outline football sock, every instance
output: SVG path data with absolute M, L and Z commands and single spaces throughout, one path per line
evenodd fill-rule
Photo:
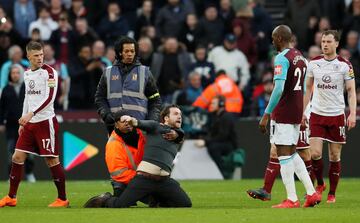
M 312 160 L 312 164 L 313 168 L 317 181 L 317 185 L 322 185 L 324 184 L 323 177 L 323 170 L 324 168 L 323 159 L 321 158 L 317 160 Z
M 300 181 L 302 182 L 305 188 L 308 195 L 312 195 L 315 191 L 313 184 L 308 173 L 305 165 L 303 160 L 301 158 L 298 153 L 295 153 L 293 156 L 293 160 L 295 172 Z
M 314 173 L 312 164 L 312 160 L 310 159 L 311 160 L 304 161 L 306 168 L 312 182 L 313 184 L 316 178 L 315 174 Z
M 60 163 L 56 165 L 51 167 L 50 168 L 53 178 L 55 184 L 58 192 L 58 198 L 65 201 L 66 200 L 65 183 L 65 176 L 64 171 Z
M 280 172 L 280 167 L 279 160 L 276 158 L 270 158 L 270 159 L 266 168 L 264 178 L 264 184 L 263 188 L 266 192 L 271 193 L 272 188 L 277 176 Z
M 15 199 L 17 192 L 23 173 L 24 168 L 24 163 L 20 164 L 12 162 L 12 165 L 9 177 L 10 182 L 10 186 L 8 196 Z
M 341 165 L 340 161 L 335 161 L 337 162 L 330 161 L 329 170 L 329 177 L 330 187 L 329 194 L 335 195 L 336 190 L 340 177 L 341 169 Z
M 287 193 L 287 198 L 292 201 L 294 202 L 298 200 L 296 193 L 295 183 L 294 176 L 295 169 L 293 161 L 293 155 L 291 156 L 278 156 L 281 168 L 280 169 L 281 176 Z

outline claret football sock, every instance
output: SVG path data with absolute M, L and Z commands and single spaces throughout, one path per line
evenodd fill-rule
M 316 178 L 313 168 L 312 164 L 312 160 L 306 160 L 308 161 L 304 161 L 306 168 L 312 182 L 314 183 L 316 179 Z
M 64 171 L 60 163 L 56 165 L 51 167 L 50 168 L 53 178 L 55 184 L 57 188 L 58 194 L 58 198 L 64 201 L 66 200 L 65 182 L 65 176 Z
M 312 160 L 312 164 L 314 172 L 316 177 L 317 183 L 317 185 L 322 185 L 324 184 L 323 177 L 323 170 L 324 168 L 323 159 L 321 158 L 317 160 Z
M 329 177 L 330 187 L 329 194 L 335 195 L 336 190 L 340 177 L 341 169 L 341 165 L 340 161 L 335 161 L 337 162 L 330 161 L 329 170 Z
M 24 167 L 24 163 L 20 164 L 12 162 L 12 165 L 9 177 L 10 182 L 10 186 L 8 196 L 11 198 L 15 198 L 17 193 L 18 188 L 23 174 Z
M 280 164 L 278 159 L 276 158 L 270 158 L 270 159 L 266 168 L 264 178 L 264 184 L 263 188 L 266 192 L 271 193 L 272 188 L 277 176 L 279 175 L 280 171 Z

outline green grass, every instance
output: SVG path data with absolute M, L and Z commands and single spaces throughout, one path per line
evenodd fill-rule
M 360 216 L 360 179 L 341 179 L 337 194 L 337 203 L 329 205 L 325 201 L 315 208 L 278 210 L 270 208 L 273 204 L 278 203 L 285 198 L 284 188 L 280 180 L 277 181 L 273 190 L 271 202 L 264 202 L 249 198 L 245 191 L 250 188 L 257 188 L 262 185 L 262 180 L 218 181 L 183 181 L 181 184 L 193 201 L 193 208 L 187 209 L 153 209 L 142 206 L 128 209 L 85 209 L 81 206 L 92 196 L 111 190 L 109 183 L 104 181 L 69 181 L 67 185 L 68 197 L 71 203 L 71 208 L 63 209 L 53 209 L 47 208 L 47 204 L 53 201 L 56 196 L 55 188 L 51 182 L 45 181 L 30 184 L 25 182 L 20 185 L 18 196 L 18 206 L 14 208 L 6 207 L 0 209 L 0 223 L 17 222 L 38 223 L 42 222 L 51 223 L 60 222 L 64 223 L 77 222 L 101 222 L 123 223 L 127 222 L 138 223 L 144 222 L 148 223 L 155 222 L 179 223 L 196 222 L 206 223 L 217 222 L 237 222 L 275 223 L 288 222 L 292 223 L 299 222 L 324 222 L 328 223 L 333 222 L 359 222 Z M 8 188 L 8 182 L 0 182 L 0 196 L 6 195 Z M 303 204 L 304 189 L 301 184 L 297 182 L 298 195 Z

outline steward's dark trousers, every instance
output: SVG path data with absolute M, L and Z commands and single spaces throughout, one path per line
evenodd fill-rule
M 182 188 L 181 188 L 179 183 L 173 179 L 169 177 L 163 177 L 157 180 L 141 175 L 136 175 L 130 182 L 120 197 L 113 197 L 106 201 L 106 207 L 113 208 L 124 208 L 132 206 L 135 203 L 150 195 L 154 197 L 158 203 L 158 206 L 163 207 L 191 207 L 192 205 L 191 200 Z

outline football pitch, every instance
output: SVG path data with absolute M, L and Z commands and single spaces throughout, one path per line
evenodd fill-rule
M 56 192 L 53 183 L 49 181 L 40 181 L 33 184 L 23 182 L 20 186 L 18 196 L 18 205 L 14 208 L 10 207 L 0 208 L 0 223 L 22 222 L 31 223 L 57 223 L 84 222 L 88 223 L 99 222 L 123 223 L 127 222 L 138 223 L 160 223 L 164 222 L 171 223 L 178 223 L 197 222 L 202 223 L 219 222 L 223 223 L 234 222 L 278 223 L 313 222 L 337 222 L 360 222 L 360 179 L 341 179 L 339 184 L 336 204 L 327 204 L 325 194 L 323 194 L 323 202 L 314 208 L 282 209 L 272 209 L 271 205 L 281 202 L 285 197 L 285 192 L 281 180 L 277 180 L 273 189 L 272 200 L 264 202 L 250 198 L 245 191 L 250 188 L 259 188 L 262 184 L 262 180 L 220 181 L 182 181 L 181 185 L 187 191 L 193 202 L 193 207 L 185 209 L 148 208 L 143 205 L 127 209 L 85 209 L 81 207 L 90 197 L 106 191 L 112 191 L 109 182 L 103 181 L 67 181 L 68 197 L 70 201 L 71 208 L 51 209 L 46 206 L 56 198 Z M 4 196 L 8 190 L 8 183 L 3 180 L 0 184 L 0 197 Z M 303 204 L 304 190 L 301 184 L 297 182 L 296 186 L 301 203 Z

